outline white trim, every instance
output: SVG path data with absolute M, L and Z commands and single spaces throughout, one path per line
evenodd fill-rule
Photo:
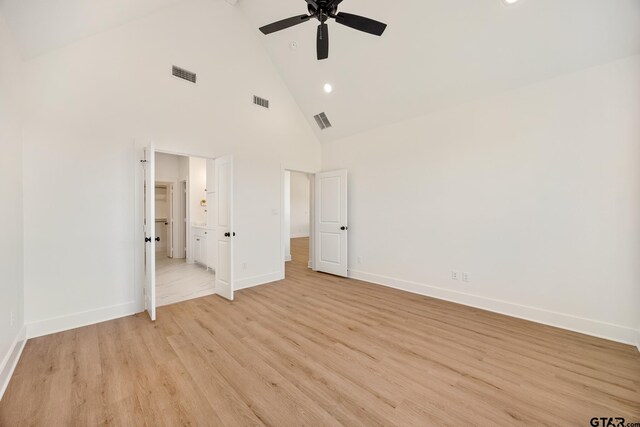
M 236 280 L 234 284 L 234 290 L 236 291 L 253 287 L 279 281 L 284 279 L 284 275 L 282 271 L 278 271 L 272 273 Z
M 349 277 L 375 284 L 465 305 L 474 307 L 497 313 L 564 329 L 597 337 L 627 344 L 637 345 L 640 351 L 640 331 L 627 327 L 538 308 L 526 306 L 509 302 L 445 289 L 428 285 L 361 271 L 349 270 Z
M 292 261 L 292 257 L 291 254 L 286 254 L 285 257 L 285 262 L 287 262 Z
M 27 329 L 27 336 L 29 339 L 77 328 L 132 315 L 136 313 L 137 304 L 134 300 L 127 303 L 104 307 L 92 310 L 76 313 L 69 315 L 55 317 L 30 323 L 26 325 Z
M 27 341 L 26 334 L 26 326 L 23 326 L 17 335 L 9 351 L 5 356 L 0 365 L 0 400 L 1 400 L 7 388 L 20 358 L 25 345 Z
M 308 233 L 300 233 L 296 234 L 292 234 L 291 233 L 290 238 L 306 238 L 310 237 L 310 234 Z

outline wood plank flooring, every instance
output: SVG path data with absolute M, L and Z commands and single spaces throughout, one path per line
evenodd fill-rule
M 307 269 L 306 238 L 292 243 L 294 260 L 287 264 L 287 280 L 238 292 L 234 303 L 212 296 L 160 308 L 156 324 L 142 314 L 30 340 L 0 406 L 0 426 L 206 426 L 239 425 L 303 426 L 340 425 L 355 426 L 496 425 L 567 425 L 588 426 L 592 417 L 625 417 L 628 422 L 640 422 L 640 353 L 631 347 L 504 316 L 360 282 L 314 273 Z

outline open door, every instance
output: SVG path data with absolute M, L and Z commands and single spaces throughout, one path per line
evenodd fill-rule
M 348 275 L 347 254 L 348 227 L 347 220 L 347 170 L 342 170 L 327 172 L 316 173 L 315 192 L 315 270 L 345 277 Z
M 153 322 L 156 318 L 155 279 L 155 242 L 160 239 L 155 237 L 155 151 L 152 143 L 145 150 L 145 156 L 143 164 L 145 169 L 144 178 L 144 196 L 145 200 L 144 207 L 145 269 L 145 308 Z
M 215 230 L 217 250 L 215 274 L 215 289 L 217 294 L 229 300 L 233 300 L 234 296 L 234 288 L 233 255 L 234 251 L 233 238 L 235 234 L 233 231 L 233 160 L 231 156 L 227 156 L 215 159 L 215 170 L 216 206 L 217 212 L 215 216 Z

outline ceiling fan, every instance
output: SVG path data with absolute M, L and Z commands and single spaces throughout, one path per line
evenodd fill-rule
M 378 36 L 382 35 L 388 25 L 365 17 L 337 11 L 338 5 L 344 0 L 304 0 L 306 1 L 309 14 L 296 16 L 279 21 L 273 23 L 260 28 L 261 32 L 266 35 L 300 24 L 308 21 L 312 18 L 316 18 L 320 23 L 317 32 L 317 56 L 318 60 L 327 59 L 329 54 L 329 46 L 328 27 L 326 22 L 330 17 L 338 23 L 354 29 Z

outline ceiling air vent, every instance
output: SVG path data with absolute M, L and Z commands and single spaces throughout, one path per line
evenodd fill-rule
M 313 117 L 322 131 L 323 130 L 333 127 L 331 123 L 324 112 L 323 112 Z
M 194 73 L 174 65 L 172 68 L 172 75 L 181 79 L 188 81 L 192 83 L 196 83 L 196 74 Z
M 265 108 L 269 108 L 269 100 L 254 95 L 253 98 L 253 102 L 254 104 Z

